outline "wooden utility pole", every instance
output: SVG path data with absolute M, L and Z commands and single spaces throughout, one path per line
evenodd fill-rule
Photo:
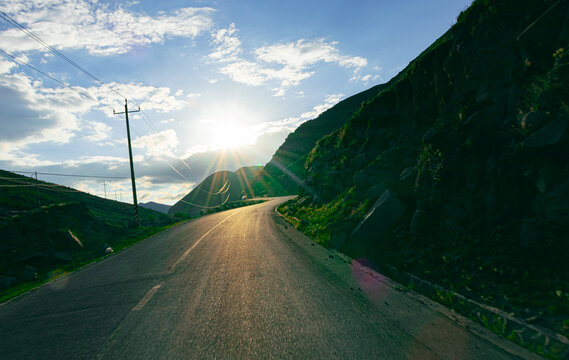
M 116 112 L 113 110 L 113 115 L 121 114 L 125 114 L 126 121 L 127 135 L 129 155 L 131 176 L 132 187 L 135 218 L 136 224 L 139 225 L 139 219 L 137 198 L 136 191 L 135 178 L 133 160 L 131 144 L 131 138 L 130 133 L 128 113 L 129 113 L 127 105 L 127 101 L 125 98 L 125 112 Z M 130 112 L 137 112 L 141 111 L 139 106 L 138 109 Z
M 40 207 L 39 198 L 39 186 L 38 182 L 37 171 L 35 172 L 36 188 L 36 199 L 38 209 Z

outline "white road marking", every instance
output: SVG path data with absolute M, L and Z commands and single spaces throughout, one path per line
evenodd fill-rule
M 162 283 L 160 283 L 149 290 L 145 295 L 139 302 L 132 310 L 133 311 L 138 311 L 142 309 L 145 305 L 151 298 L 162 285 Z
M 217 224 L 208 231 L 201 237 L 189 248 L 182 255 L 170 268 L 170 270 L 172 270 L 189 255 L 189 254 L 203 239 L 219 226 L 230 218 L 238 213 L 239 212 L 235 212 Z

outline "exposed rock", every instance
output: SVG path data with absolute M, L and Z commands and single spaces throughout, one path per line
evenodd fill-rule
M 526 219 L 521 223 L 520 234 L 520 246 L 527 248 L 535 246 L 539 243 L 541 233 L 539 230 L 535 220 L 531 219 Z
M 34 267 L 27 265 L 26 265 L 21 277 L 23 281 L 32 281 L 37 279 L 37 269 Z
M 364 168 L 364 170 L 357 172 L 353 177 L 353 183 L 357 188 L 364 187 L 367 185 L 367 180 L 369 175 L 367 171 Z
M 378 183 L 372 187 L 365 193 L 364 198 L 365 199 L 369 199 L 373 201 L 375 201 L 386 189 L 387 191 L 387 186 L 383 183 Z
M 347 232 L 343 232 L 336 234 L 330 233 L 330 240 L 328 244 L 330 248 L 338 249 L 343 246 L 348 237 L 348 236 Z
M 437 137 L 439 133 L 437 129 L 435 128 L 429 128 L 424 134 L 422 139 L 425 144 L 428 144 L 434 142 L 434 141 Z
M 350 238 L 356 241 L 367 241 L 378 237 L 391 228 L 404 214 L 406 206 L 397 197 L 395 193 L 390 190 L 386 190 L 374 204 L 351 234 Z
M 83 247 L 83 244 L 79 238 L 74 234 L 73 233 L 69 228 L 66 233 L 66 235 L 68 238 L 68 239 L 73 241 L 78 245 L 81 247 Z
M 546 177 L 542 174 L 541 173 L 537 180 L 535 185 L 539 192 L 543 194 L 544 193 L 545 193 L 547 188 L 545 178 Z
M 563 248 L 569 250 L 569 245 L 567 242 L 567 235 L 569 232 L 569 180 L 560 185 L 552 191 L 544 195 L 538 202 L 540 205 L 539 213 L 544 214 L 545 234 L 545 245 L 550 246 L 554 244 Z
M 402 170 L 399 176 L 399 182 L 395 189 L 401 196 L 405 196 L 412 192 L 414 187 L 417 175 L 417 171 L 415 167 L 407 167 Z
M 8 276 L 0 276 L 0 290 L 3 290 L 15 285 L 19 283 L 18 279 Z
M 350 163 L 350 165 L 354 166 L 356 168 L 361 168 L 365 165 L 366 165 L 368 161 L 366 155 L 364 154 L 360 154 L 352 159 Z
M 55 252 L 54 254 L 55 258 L 61 261 L 66 262 L 72 262 L 73 258 L 71 254 L 67 252 L 61 251 L 59 252 Z
M 410 231 L 413 235 L 418 236 L 422 235 L 428 228 L 429 221 L 429 217 L 427 212 L 423 210 L 416 210 L 412 218 L 410 225 Z
M 543 125 L 546 121 L 548 117 L 546 113 L 542 111 L 530 111 L 525 115 L 521 121 L 520 126 L 524 129 L 534 129 L 538 128 Z
M 539 148 L 554 145 L 560 143 L 566 131 L 568 123 L 568 118 L 563 116 L 559 116 L 554 120 L 549 121 L 542 127 L 529 137 L 523 141 L 523 145 L 530 148 Z
M 411 180 L 414 182 L 415 178 L 417 174 L 417 171 L 415 167 L 408 167 L 403 170 L 402 171 L 399 177 L 399 179 L 401 182 L 405 182 Z

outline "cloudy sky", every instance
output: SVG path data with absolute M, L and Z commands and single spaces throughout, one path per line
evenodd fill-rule
M 113 110 L 124 111 L 124 97 L 128 98 L 131 111 L 140 106 L 143 112 L 130 114 L 139 201 L 173 204 L 209 174 L 217 170 L 265 164 L 291 131 L 344 98 L 390 79 L 456 22 L 457 15 L 470 4 L 471 0 L 358 0 L 218 1 L 196 0 L 129 1 L 93 0 L 3 0 L 0 6 L 0 111 L 0 168 L 5 170 L 84 175 L 110 176 L 106 179 L 39 175 L 41 179 L 70 186 L 102 196 L 106 185 L 107 197 L 131 201 L 129 180 L 111 177 L 130 177 L 124 115 L 113 115 Z M 37 38 L 10 23 L 12 18 Z M 47 49 L 46 43 L 65 57 Z

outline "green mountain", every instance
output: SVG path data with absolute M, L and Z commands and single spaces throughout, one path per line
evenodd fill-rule
M 569 264 L 567 260 L 569 225 L 569 84 L 569 1 L 534 1 L 478 0 L 459 16 L 456 24 L 353 113 L 343 118 L 344 123 L 339 129 L 317 141 L 304 164 L 304 171 L 294 170 L 304 182 L 299 198 L 284 210 L 300 220 L 299 228 L 324 245 L 336 247 L 354 257 L 367 259 L 371 263 L 390 264 L 479 300 L 499 306 L 509 311 L 536 314 L 540 324 L 569 335 Z M 284 158 L 285 151 L 275 155 L 276 159 Z M 300 137 L 303 130 L 299 127 L 295 136 Z
M 310 152 L 318 139 L 335 131 L 342 126 L 351 115 L 360 107 L 362 102 L 366 101 L 375 96 L 385 85 L 378 85 L 345 99 L 321 114 L 315 119 L 305 122 L 289 135 L 260 173 L 252 182 L 252 196 L 259 196 L 266 195 L 271 196 L 296 194 L 303 184 L 301 180 L 304 173 L 304 164 Z
M 143 238 L 172 222 L 169 216 L 152 210 L 140 208 L 141 227 L 134 226 L 133 205 L 102 198 L 59 185 L 0 170 L 0 295 L 9 288 L 24 282 L 45 281 L 56 272 L 68 271 L 104 255 L 107 246 L 117 250 L 128 245 L 137 239 Z
M 151 202 L 143 203 L 139 203 L 139 206 L 142 207 L 153 210 L 163 213 L 167 214 L 170 207 L 171 206 L 167 205 L 150 201 Z
M 252 179 L 260 173 L 262 168 L 257 166 L 243 167 L 234 172 L 228 171 L 219 171 L 207 177 L 187 195 L 171 207 L 169 211 L 170 215 L 181 214 L 192 216 L 197 216 L 209 210 L 228 203 L 241 200 L 247 193 L 251 193 L 251 185 Z

